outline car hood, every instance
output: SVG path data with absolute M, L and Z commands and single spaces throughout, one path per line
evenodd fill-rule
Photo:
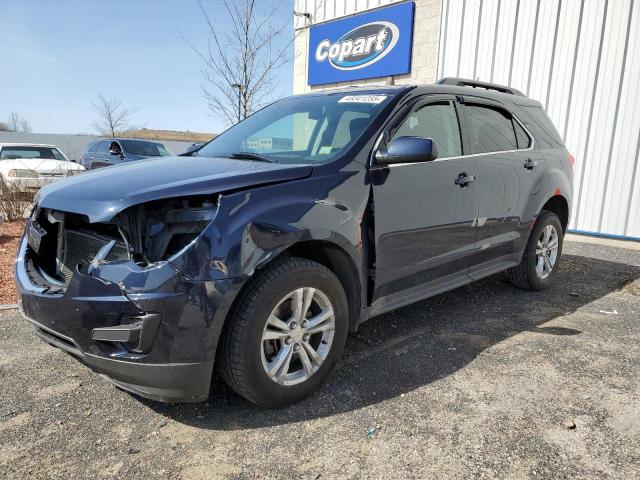
M 305 177 L 311 174 L 313 167 L 306 165 L 289 165 L 223 158 L 189 157 L 155 157 L 150 159 L 93 170 L 74 177 L 70 177 L 42 188 L 36 196 L 36 203 L 41 207 L 87 215 L 90 222 L 108 221 L 124 209 L 134 205 L 165 198 L 216 193 L 268 183 L 287 181 Z

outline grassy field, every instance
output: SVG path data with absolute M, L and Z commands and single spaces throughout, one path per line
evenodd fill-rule
M 203 142 L 207 142 L 216 136 L 216 134 L 185 131 L 158 130 L 143 128 L 142 129 L 132 130 L 126 132 L 120 135 L 122 137 L 143 139 L 152 140 L 179 141 L 199 143 Z

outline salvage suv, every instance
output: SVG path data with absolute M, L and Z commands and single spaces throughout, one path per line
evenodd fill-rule
M 21 310 L 43 340 L 68 352 L 122 388 L 148 398 L 168 402 L 203 401 L 208 395 L 215 365 L 233 390 L 260 406 L 279 407 L 300 400 L 320 385 L 337 364 L 348 333 L 372 317 L 502 271 L 518 287 L 535 291 L 548 287 L 557 272 L 571 205 L 573 159 L 539 103 L 510 88 L 460 79 L 445 79 L 434 85 L 356 88 L 289 97 L 265 107 L 189 155 L 138 161 L 69 178 L 40 190 L 14 265 Z

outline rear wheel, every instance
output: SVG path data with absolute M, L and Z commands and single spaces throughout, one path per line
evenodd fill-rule
M 559 217 L 551 211 L 543 210 L 539 216 L 528 240 L 521 263 L 517 266 L 507 270 L 506 274 L 511 283 L 520 288 L 528 290 L 542 290 L 548 287 L 556 273 L 558 268 L 562 251 L 563 237 L 563 230 Z
M 343 349 L 347 334 L 348 310 L 346 296 L 341 284 L 335 275 L 325 267 L 315 262 L 294 257 L 288 257 L 275 263 L 257 275 L 240 299 L 224 336 L 220 359 L 221 373 L 229 385 L 238 393 L 259 406 L 280 407 L 296 402 L 308 395 L 324 381 L 334 367 Z

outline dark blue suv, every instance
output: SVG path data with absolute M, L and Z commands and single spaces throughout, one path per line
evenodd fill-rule
M 201 401 L 208 397 L 214 365 L 237 393 L 262 406 L 283 406 L 305 397 L 324 381 L 338 361 L 348 334 L 369 318 L 502 271 L 520 289 L 539 290 L 549 287 L 558 269 L 572 201 L 573 159 L 540 104 L 507 87 L 459 79 L 446 79 L 435 85 L 343 89 L 286 98 L 262 109 L 187 156 L 129 163 L 65 179 L 40 190 L 14 265 L 21 310 L 43 340 L 70 353 L 126 390 L 160 401 Z
M 151 141 L 123 138 L 112 138 L 110 139 L 103 139 L 92 142 L 81 157 L 80 162 L 86 169 L 94 169 L 112 165 L 154 157 L 161 157 L 172 156 L 172 153 L 161 143 Z

